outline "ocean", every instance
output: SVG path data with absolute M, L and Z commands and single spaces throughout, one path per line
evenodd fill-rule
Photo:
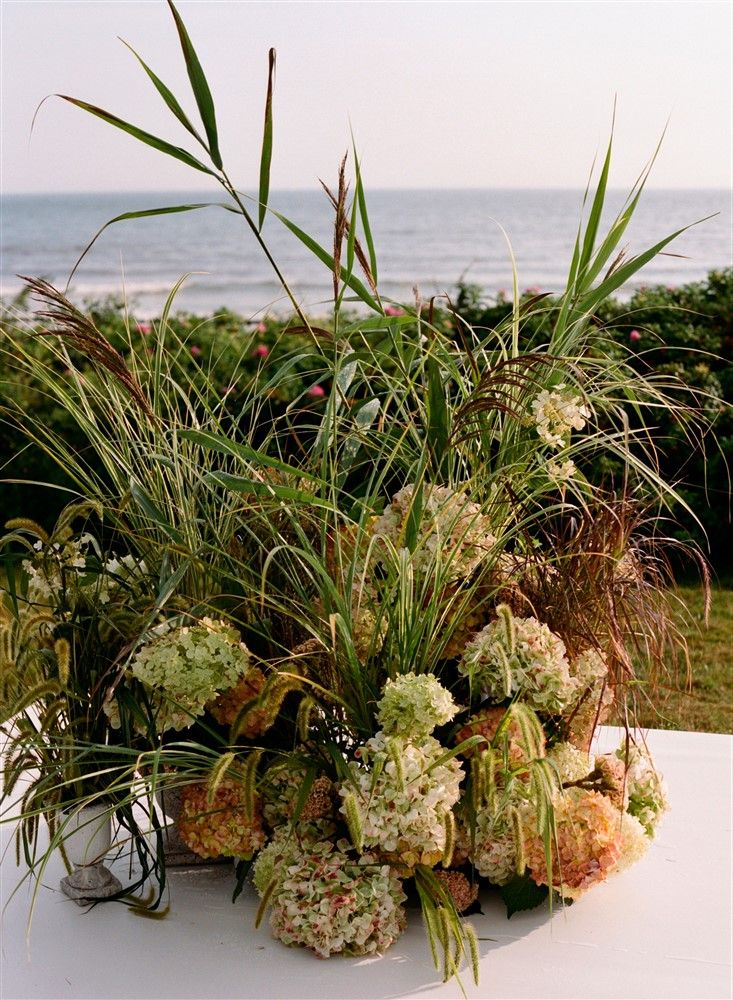
M 366 193 L 378 260 L 380 289 L 385 299 L 412 302 L 416 286 L 423 299 L 442 292 L 453 296 L 460 279 L 480 285 L 488 300 L 512 286 L 511 243 L 521 286 L 556 292 L 564 286 L 581 209 L 582 191 L 556 190 L 377 190 Z M 124 299 L 139 320 L 158 315 L 173 285 L 185 274 L 189 274 L 177 299 L 177 310 L 207 314 L 225 307 L 252 318 L 289 312 L 289 304 L 255 240 L 241 219 L 217 207 L 188 213 L 122 222 L 106 231 L 82 263 L 70 289 L 70 297 L 79 303 L 106 298 Z M 199 191 L 180 193 L 108 193 L 3 195 L 0 204 L 0 296 L 12 299 L 22 287 L 17 275 L 42 276 L 63 288 L 76 259 L 97 230 L 109 219 L 124 212 L 218 199 Z M 640 252 L 672 232 L 717 212 L 717 216 L 688 230 L 622 290 L 626 297 L 640 284 L 675 285 L 704 278 L 709 270 L 731 266 L 731 198 L 729 190 L 650 190 L 645 192 L 623 243 L 631 254 Z M 305 310 L 313 315 L 328 313 L 331 290 L 330 272 L 271 214 L 262 233 L 272 253 Z M 324 195 L 317 191 L 272 192 L 270 204 L 331 250 L 333 215 Z M 624 201 L 625 192 L 610 192 L 607 222 Z

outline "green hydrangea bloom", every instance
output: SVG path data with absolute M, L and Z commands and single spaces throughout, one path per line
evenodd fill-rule
M 383 732 L 408 738 L 417 738 L 430 735 L 435 728 L 448 722 L 457 714 L 458 708 L 451 694 L 432 674 L 417 675 L 411 672 L 386 682 L 381 700 L 378 704 L 378 720 Z
M 132 675 L 149 689 L 156 711 L 156 722 L 159 733 L 169 729 L 181 730 L 190 726 L 196 717 L 202 715 L 206 704 L 219 693 L 232 687 L 247 671 L 250 661 L 248 651 L 236 629 L 224 622 L 205 618 L 195 625 L 179 627 L 162 635 L 138 650 L 131 666 Z

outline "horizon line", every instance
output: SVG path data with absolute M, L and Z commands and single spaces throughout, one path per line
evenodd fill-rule
M 413 193 L 458 192 L 475 193 L 498 192 L 554 192 L 581 193 L 585 190 L 584 186 L 508 186 L 504 185 L 488 186 L 465 186 L 453 187 L 425 185 L 414 187 L 373 186 L 366 191 L 367 197 L 370 193 Z M 17 196 L 110 195 L 145 195 L 164 194 L 169 195 L 193 193 L 209 193 L 207 189 L 194 187 L 185 188 L 80 189 L 50 190 L 0 190 L 0 197 Z M 728 186 L 660 186 L 648 185 L 645 191 L 676 192 L 717 192 L 724 191 L 733 198 L 733 193 Z M 318 188 L 314 187 L 284 187 L 271 189 L 270 196 L 280 194 L 299 194 L 310 193 L 321 194 Z M 628 193 L 628 187 L 608 187 L 608 193 Z M 242 190 L 256 194 L 256 188 Z

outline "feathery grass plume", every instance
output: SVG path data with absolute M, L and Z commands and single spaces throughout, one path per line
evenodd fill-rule
M 445 843 L 441 863 L 444 868 L 449 868 L 452 861 L 455 848 L 456 838 L 456 826 L 454 813 L 451 811 L 445 813 L 443 820 L 445 835 Z
M 386 743 L 386 748 L 390 762 L 393 764 L 398 784 L 401 790 L 405 791 L 405 778 L 402 754 L 404 750 L 404 746 L 402 741 L 399 737 L 391 736 Z
M 147 398 L 135 375 L 130 371 L 123 357 L 110 343 L 87 316 L 79 310 L 60 292 L 49 283 L 41 279 L 20 276 L 33 293 L 34 298 L 46 307 L 36 312 L 40 318 L 50 321 L 52 327 L 42 332 L 48 336 L 58 336 L 81 354 L 106 371 L 123 387 L 142 413 L 151 423 L 156 420 Z
M 235 752 L 228 752 L 222 756 L 211 771 L 207 784 L 207 801 L 209 805 L 213 804 L 216 793 L 222 781 L 231 767 L 236 757 Z M 253 810 L 247 812 L 248 818 L 252 818 Z
M 478 811 L 482 805 L 485 797 L 486 791 L 484 783 L 484 772 L 481 751 L 472 755 L 470 761 L 470 779 L 471 800 L 474 811 Z
M 514 617 L 511 610 L 507 605 L 502 603 L 496 606 L 496 614 L 503 627 L 505 649 L 507 656 L 513 656 L 516 648 L 516 629 L 514 621 Z
M 344 812 L 351 841 L 358 853 L 362 853 L 363 849 L 363 830 L 360 811 L 354 792 L 348 791 L 343 797 Z
M 67 639 L 59 638 L 54 643 L 54 651 L 56 658 L 60 684 L 64 688 L 68 685 L 71 659 L 71 648 Z
M 48 534 L 43 527 L 36 522 L 30 519 L 21 517 L 11 519 L 6 522 L 4 526 L 7 530 L 12 531 L 21 530 L 35 535 L 41 540 L 44 545 L 48 544 L 49 540 Z
M 318 708 L 318 702 L 310 695 L 305 695 L 299 703 L 296 715 L 296 728 L 299 738 L 303 743 L 307 742 L 310 732 L 311 720 L 314 713 Z
M 478 938 L 476 931 L 472 924 L 463 922 L 463 931 L 464 937 L 468 944 L 472 974 L 475 985 L 478 986 L 480 975 L 480 956 Z
M 252 819 L 255 815 L 257 794 L 256 790 L 257 786 L 257 771 L 264 752 L 261 748 L 249 753 L 246 758 L 242 767 L 242 782 L 244 790 L 244 800 L 245 812 L 248 818 Z
M 270 900 L 279 883 L 279 879 L 274 876 L 263 892 L 258 908 L 255 919 L 255 929 L 259 929 L 270 902 Z
M 481 770 L 482 772 L 484 796 L 488 810 L 492 813 L 496 812 L 497 781 L 496 766 L 496 755 L 493 748 L 489 747 L 482 755 L 480 759 L 483 766 Z
M 510 823 L 513 834 L 516 856 L 516 871 L 518 875 L 523 875 L 526 867 L 525 850 L 524 846 L 525 840 L 525 835 L 522 823 L 520 812 L 517 808 L 512 806 L 509 810 Z

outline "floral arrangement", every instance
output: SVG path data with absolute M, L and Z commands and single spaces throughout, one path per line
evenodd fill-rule
M 214 382 L 186 381 L 166 314 L 149 331 L 150 350 L 127 361 L 82 312 L 45 281 L 29 281 L 48 326 L 48 350 L 68 368 L 78 353 L 94 359 L 96 378 L 62 378 L 31 350 L 8 363 L 67 408 L 106 471 L 92 475 L 80 454 L 22 414 L 13 418 L 69 472 L 86 501 L 69 507 L 53 530 L 16 518 L 0 545 L 7 584 L 0 610 L 0 723 L 8 737 L 4 797 L 11 800 L 20 779 L 34 775 L 20 806 L 19 844 L 35 870 L 39 816 L 51 826 L 50 852 L 63 844 L 58 806 L 103 801 L 132 846 L 140 872 L 117 896 L 155 910 L 161 894 L 142 904 L 136 888 L 165 881 L 165 822 L 155 792 L 179 793 L 179 837 L 200 858 L 235 858 L 235 899 L 250 876 L 276 939 L 323 956 L 381 953 L 403 933 L 410 905 L 421 907 L 434 959 L 447 978 L 465 961 L 478 973 L 477 938 L 467 919 L 485 888 L 500 892 L 510 913 L 555 899 L 569 904 L 643 856 L 668 805 L 663 782 L 633 725 L 616 753 L 592 756 L 592 734 L 610 715 L 633 720 L 639 663 L 652 680 L 677 637 L 667 611 L 663 539 L 644 529 L 644 516 L 676 498 L 657 473 L 646 430 L 628 422 L 639 403 L 684 409 L 667 395 L 668 385 L 608 355 L 593 309 L 649 257 L 613 262 L 630 210 L 599 239 L 605 171 L 577 245 L 567 289 L 544 314 L 541 294 L 526 305 L 543 338 L 521 353 L 518 311 L 496 330 L 474 329 L 452 314 L 438 324 L 432 306 L 383 303 L 358 158 L 351 204 L 343 162 L 330 200 L 336 216 L 332 254 L 269 206 L 274 52 L 270 56 L 260 190 L 252 211 L 223 169 L 211 94 L 180 15 L 171 4 L 205 131 L 201 135 L 152 71 L 147 74 L 177 119 L 206 151 L 208 162 L 80 100 L 67 100 L 219 182 L 260 247 L 267 215 L 288 227 L 334 274 L 334 316 L 317 325 L 305 316 L 273 262 L 294 307 L 292 330 L 310 343 L 248 396 L 233 423 Z M 624 491 L 585 478 L 589 460 L 607 454 L 626 463 L 631 489 Z M 270 384 L 285 393 L 297 360 L 298 379 L 322 389 L 266 420 Z M 342 308 L 347 290 L 371 312 L 353 317 Z M 692 435 L 701 417 L 685 403 L 685 423 Z M 161 214 L 202 207 L 162 207 Z

